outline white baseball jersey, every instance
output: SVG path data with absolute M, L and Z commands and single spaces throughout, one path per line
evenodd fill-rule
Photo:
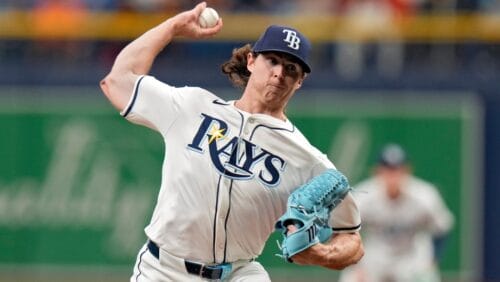
M 165 159 L 162 169 L 161 188 L 150 224 L 145 229 L 147 236 L 165 250 L 179 257 L 206 263 L 230 262 L 257 257 L 262 251 L 266 241 L 274 229 L 275 221 L 285 212 L 287 199 L 291 192 L 326 169 L 335 167 L 326 157 L 310 144 L 290 121 L 283 121 L 264 114 L 251 114 L 237 109 L 232 102 L 226 102 L 204 89 L 193 87 L 176 88 L 161 82 L 150 76 L 141 76 L 136 83 L 134 92 L 127 107 L 121 112 L 129 121 L 149 127 L 159 132 L 165 140 Z M 359 230 L 360 219 L 357 207 L 350 193 L 333 212 L 330 224 L 336 232 Z
M 358 204 L 363 222 L 363 232 L 365 254 L 359 263 L 346 269 L 343 274 L 342 282 L 415 281 L 439 281 L 435 267 L 432 240 L 432 236 L 441 235 L 449 231 L 453 224 L 453 216 L 446 206 L 437 190 L 433 185 L 413 176 L 408 176 L 403 185 L 402 195 L 395 200 L 390 200 L 386 194 L 384 185 L 381 180 L 375 177 L 356 185 L 355 199 Z

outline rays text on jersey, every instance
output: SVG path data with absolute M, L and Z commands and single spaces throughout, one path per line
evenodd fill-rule
M 231 131 L 226 122 L 220 119 L 210 116 L 206 114 L 202 114 L 202 120 L 200 125 L 190 144 L 187 145 L 188 148 L 203 155 L 207 149 L 213 164 L 218 173 L 229 178 L 239 180 L 247 180 L 255 177 L 267 187 L 272 187 L 277 185 L 280 181 L 280 173 L 285 168 L 286 164 L 285 160 L 281 157 L 274 154 L 241 137 L 235 135 L 231 137 Z

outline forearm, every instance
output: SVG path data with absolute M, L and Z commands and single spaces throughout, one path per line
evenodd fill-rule
M 304 265 L 317 265 L 331 269 L 340 270 L 350 265 L 358 262 L 364 254 L 363 246 L 360 235 L 357 233 L 343 233 L 334 235 L 331 240 L 325 243 L 317 244 L 292 257 L 293 262 Z
M 138 76 L 149 73 L 155 59 L 161 51 L 172 39 L 174 35 L 172 19 L 168 19 L 161 24 L 148 31 L 127 45 L 118 55 L 110 72 L 100 83 L 101 88 L 106 96 L 117 109 L 122 110 L 127 105 L 133 90 L 134 84 Z
M 118 56 L 111 72 L 124 73 L 130 72 L 136 75 L 140 75 L 147 74 L 150 70 L 155 59 L 162 50 L 171 42 L 174 37 L 181 36 L 189 38 L 204 38 L 212 36 L 219 32 L 222 26 L 222 22 L 220 19 L 216 26 L 209 28 L 201 28 L 198 23 L 198 19 L 201 12 L 206 7 L 206 3 L 202 2 L 191 10 L 180 13 L 168 19 L 157 26 L 151 29 L 133 41 L 122 50 Z
M 123 49 L 117 57 L 112 69 L 112 73 L 123 74 L 130 72 L 136 75 L 141 75 L 149 73 L 155 59 L 165 46 L 169 44 L 175 35 L 174 23 L 176 19 L 170 18 L 159 25 L 151 29 L 133 41 Z
M 216 26 L 209 28 L 201 28 L 198 23 L 198 19 L 201 12 L 206 7 L 206 3 L 202 2 L 191 10 L 183 12 L 163 22 L 157 26 L 151 29 L 133 41 L 124 48 L 117 57 L 112 68 L 110 73 L 100 82 L 101 88 L 107 97 L 117 109 L 122 110 L 127 104 L 133 91 L 134 85 L 139 75 L 148 74 L 158 54 L 172 41 L 174 37 L 181 36 L 189 38 L 203 38 L 213 36 L 222 29 L 222 20 L 219 20 Z
M 326 252 L 323 258 L 319 258 L 319 265 L 332 269 L 336 269 L 339 270 L 356 263 L 363 257 L 364 251 L 361 239 L 359 233 L 346 233 L 344 234 L 338 234 L 333 237 L 330 241 L 325 244 Z

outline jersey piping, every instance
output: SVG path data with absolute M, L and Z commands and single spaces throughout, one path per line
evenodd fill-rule
M 252 131 L 251 135 L 250 135 L 249 139 L 252 140 L 254 134 L 259 127 L 264 127 L 273 130 L 282 130 L 287 131 L 293 133 L 295 131 L 295 127 L 296 126 L 292 125 L 292 129 L 285 128 L 281 127 L 273 127 L 261 124 L 260 124 L 256 126 L 255 127 Z
M 216 246 L 217 224 L 218 210 L 219 202 L 219 198 L 221 186 L 222 175 L 219 175 L 219 178 L 217 187 L 215 209 L 214 217 L 213 234 L 213 242 L 212 246 L 213 254 L 213 261 L 215 264 L 217 258 L 216 253 Z M 231 203 L 233 182 L 231 179 L 229 189 L 229 200 L 228 209 L 225 217 L 224 228 L 224 236 L 225 240 L 224 245 L 224 250 L 223 263 L 227 262 L 226 261 L 227 253 L 227 236 L 228 238 L 227 229 L 227 225 L 230 212 L 231 208 Z M 239 111 L 237 111 L 241 118 L 241 123 L 238 136 L 240 136 L 242 132 L 244 121 L 244 115 Z M 218 99 L 213 101 L 214 104 L 224 106 L 230 106 L 230 104 L 220 102 Z M 232 149 L 236 151 L 237 146 Z
M 223 263 L 227 262 L 226 261 L 227 253 L 228 235 L 227 230 L 227 225 L 231 209 L 232 195 L 233 184 L 234 180 L 231 180 L 231 182 L 229 190 L 229 206 L 225 220 L 224 228 L 225 236 L 224 255 L 223 259 Z
M 358 230 L 361 226 L 361 224 L 358 225 L 353 227 L 350 227 L 338 228 L 334 228 L 332 227 L 333 232 L 334 231 L 351 231 Z
M 212 248 L 213 252 L 213 261 L 215 264 L 216 260 L 216 243 L 217 227 L 217 223 L 219 195 L 222 177 L 220 174 L 218 180 L 216 196 L 215 209 L 214 217 L 213 232 L 213 244 Z
M 135 86 L 135 87 L 132 99 L 131 99 L 129 104 L 122 113 L 122 116 L 125 117 L 130 113 L 136 101 L 137 96 L 138 94 L 138 90 L 141 82 L 145 76 L 141 76 L 137 82 Z

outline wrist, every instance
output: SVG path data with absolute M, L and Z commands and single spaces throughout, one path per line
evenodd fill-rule
M 175 17 L 165 20 L 159 27 L 161 29 L 162 37 L 172 38 L 175 36 L 177 36 L 177 31 L 179 26 L 178 21 L 175 20 Z

